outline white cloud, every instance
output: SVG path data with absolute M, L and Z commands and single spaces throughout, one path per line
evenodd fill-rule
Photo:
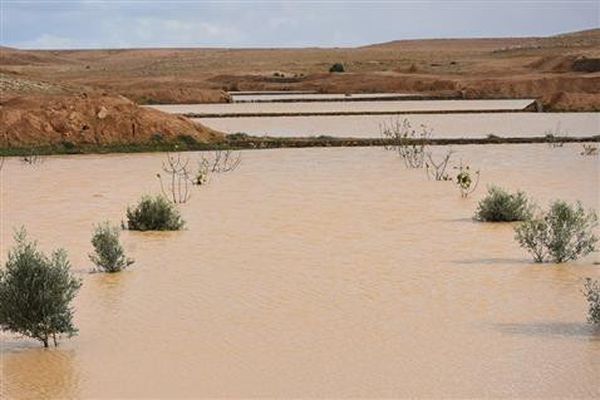
M 52 49 L 73 48 L 77 48 L 77 42 L 70 38 L 58 36 L 53 35 L 44 33 L 33 40 L 17 43 L 16 47 L 22 48 L 43 49 Z
M 175 46 L 196 46 L 216 44 L 221 44 L 225 45 L 234 43 L 242 36 L 239 30 L 235 27 L 220 23 L 201 21 L 192 21 L 180 19 L 162 19 L 158 17 L 141 17 L 135 19 L 122 34 L 129 37 L 130 41 L 144 43 L 153 43 L 158 46 L 172 45 Z M 130 36 L 133 31 L 135 38 Z

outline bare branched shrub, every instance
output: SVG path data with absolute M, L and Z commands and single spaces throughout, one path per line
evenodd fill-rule
M 564 142 L 563 138 L 568 137 L 568 132 L 561 129 L 561 124 L 559 121 L 554 129 L 549 129 L 545 130 L 545 136 L 548 140 L 548 145 L 553 148 L 564 147 Z
M 456 175 L 455 182 L 460 192 L 462 198 L 466 198 L 476 190 L 479 182 L 480 176 L 480 170 L 473 171 L 469 165 L 465 165 L 461 160 L 460 166 L 454 168 L 458 170 L 458 174 Z
M 191 196 L 189 185 L 191 182 L 191 175 L 188 166 L 189 162 L 189 158 L 182 158 L 181 153 L 174 155 L 167 153 L 167 159 L 163 163 L 162 168 L 167 176 L 166 190 L 162 175 L 159 173 L 157 174 L 163 195 L 175 204 L 180 203 L 186 203 Z
M 385 146 L 386 150 L 390 150 L 397 151 L 399 156 L 404 160 L 405 164 L 408 168 L 421 168 L 425 166 L 427 140 L 431 138 L 432 134 L 432 130 L 421 123 L 418 130 L 413 128 L 409 120 L 405 118 L 404 120 L 397 119 L 380 125 L 380 130 L 382 137 L 391 143 Z
M 435 160 L 431 152 L 427 152 L 428 161 L 426 161 L 425 165 L 428 177 L 432 178 L 437 181 L 448 181 L 452 178 L 448 175 L 447 170 L 451 157 L 454 153 L 450 148 L 443 156 L 439 161 Z
M 241 162 L 241 152 L 234 153 L 229 149 L 227 150 L 214 150 L 214 158 L 211 169 L 211 172 L 216 173 L 225 173 L 233 171 L 238 168 Z
M 586 156 L 595 156 L 599 154 L 599 151 L 597 146 L 592 144 L 584 144 L 586 143 L 582 144 L 582 151 L 579 155 Z
M 241 163 L 241 153 L 235 153 L 230 150 L 215 150 L 211 156 L 207 156 L 203 153 L 198 162 L 198 170 L 192 182 L 196 185 L 202 185 L 208 183 L 210 175 L 214 174 L 227 173 L 236 170 Z
M 22 163 L 28 165 L 35 166 L 40 164 L 43 162 L 43 158 L 37 153 L 33 150 L 31 150 L 29 154 L 24 155 L 20 158 Z

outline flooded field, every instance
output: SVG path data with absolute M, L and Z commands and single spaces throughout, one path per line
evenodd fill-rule
M 243 132 L 252 135 L 260 136 L 265 135 L 283 137 L 314 136 L 323 135 L 339 137 L 380 137 L 380 125 L 407 118 L 416 127 L 423 123 L 433 129 L 434 137 L 485 137 L 490 134 L 508 137 L 542 136 L 550 131 L 555 135 L 580 136 L 600 135 L 600 113 L 500 113 L 498 114 L 447 114 L 413 115 L 318 116 L 302 117 L 252 117 L 230 118 L 203 118 L 195 120 L 215 129 L 229 133 Z
M 2 171 L 1 262 L 5 262 L 13 228 L 24 224 L 45 250 L 60 246 L 67 248 L 76 272 L 84 281 L 74 305 L 80 335 L 46 351 L 36 342 L 2 335 L 0 398 L 349 397 L 599 397 L 600 333 L 585 323 L 586 303 L 580 291 L 584 276 L 600 276 L 598 253 L 564 265 L 536 265 L 514 241 L 512 225 L 476 223 L 470 218 L 487 185 L 493 183 L 512 189 L 523 188 L 543 205 L 553 199 L 580 200 L 588 207 L 598 208 L 600 158 L 579 156 L 580 146 L 508 145 L 455 147 L 457 157 L 482 170 L 481 188 L 468 199 L 461 199 L 453 184 L 429 181 L 422 171 L 406 170 L 396 155 L 379 148 L 294 149 L 243 152 L 241 168 L 195 190 L 192 199 L 181 209 L 188 229 L 172 233 L 122 233 L 125 249 L 137 262 L 130 270 L 115 275 L 89 274 L 92 224 L 107 219 L 119 223 L 127 207 L 145 193 L 156 193 L 163 154 L 103 155 L 47 157 L 42 164 L 31 167 L 9 158 Z
M 349 100 L 353 101 L 358 99 L 365 100 L 371 100 L 394 99 L 404 97 L 415 97 L 415 94 L 393 93 L 367 93 L 345 94 L 330 94 L 308 93 L 287 93 L 283 92 L 279 93 L 264 94 L 260 93 L 244 93 L 228 92 L 234 102 L 256 102 L 279 101 L 304 101 L 309 100 L 313 101 L 326 100 L 331 100 L 344 101 Z
M 520 99 L 518 100 L 419 100 L 397 101 L 369 101 L 333 102 L 255 103 L 223 103 L 205 104 L 157 105 L 147 106 L 169 113 L 185 114 L 189 113 L 202 114 L 236 114 L 283 113 L 310 113 L 325 114 L 351 112 L 392 112 L 427 111 L 485 110 L 521 110 L 531 104 L 534 100 Z

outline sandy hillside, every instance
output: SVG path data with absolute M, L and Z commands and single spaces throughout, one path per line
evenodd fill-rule
M 0 147 L 19 147 L 53 145 L 76 146 L 80 145 L 141 144 L 158 142 L 185 141 L 209 142 L 222 138 L 222 134 L 194 123 L 185 118 L 142 107 L 121 96 L 82 93 L 66 95 L 37 95 L 17 96 L 5 101 L 0 109 Z
M 41 79 L 64 85 L 86 86 L 125 96 L 140 103 L 183 103 L 228 101 L 225 90 L 314 90 L 329 93 L 395 91 L 461 96 L 467 98 L 539 97 L 547 107 L 567 110 L 600 109 L 600 29 L 542 38 L 517 38 L 406 40 L 355 48 L 247 49 L 148 49 L 29 51 L 2 48 L 0 52 L 0 72 L 30 79 Z M 328 73 L 329 67 L 335 62 L 343 62 L 347 72 L 340 74 Z

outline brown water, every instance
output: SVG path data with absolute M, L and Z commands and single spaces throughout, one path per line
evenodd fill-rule
M 542 136 L 550 132 L 556 135 L 579 136 L 600 135 L 600 113 L 495 113 L 493 114 L 440 114 L 391 116 L 387 115 L 337 116 L 276 117 L 201 118 L 195 120 L 220 131 L 230 133 L 244 132 L 248 134 L 260 136 L 264 135 L 282 137 L 314 136 L 323 135 L 338 137 L 359 137 L 363 138 L 380 137 L 380 125 L 407 118 L 414 127 L 424 124 L 432 129 L 435 137 L 447 138 L 462 137 L 476 138 L 485 137 L 490 134 L 507 137 Z
M 501 100 L 442 100 L 376 101 L 329 102 L 259 103 L 228 103 L 157 105 L 148 106 L 165 112 L 182 114 L 187 113 L 231 114 L 280 113 L 296 113 L 307 112 L 324 114 L 342 112 L 388 112 L 431 111 L 482 110 L 518 110 L 523 109 L 532 103 L 533 99 L 505 99 Z
M 259 101 L 288 100 L 300 101 L 307 100 L 346 100 L 350 99 L 354 100 L 358 99 L 365 100 L 376 100 L 403 97 L 411 97 L 416 95 L 404 93 L 368 93 L 340 94 L 299 93 L 285 93 L 287 92 L 268 94 L 240 94 L 237 92 L 229 92 L 233 102 L 248 102 Z
M 470 218 L 486 184 L 497 183 L 512 189 L 522 187 L 543 204 L 552 199 L 580 200 L 598 210 L 599 158 L 578 156 L 579 146 L 551 149 L 543 145 L 457 146 L 457 155 L 483 171 L 481 189 L 465 201 L 451 184 L 428 181 L 422 171 L 406 171 L 394 155 L 379 148 L 277 150 L 244 152 L 241 168 L 195 191 L 192 200 L 181 208 L 189 228 L 175 233 L 122 233 L 126 251 L 138 261 L 129 271 L 112 275 L 88 273 L 91 225 L 106 218 L 118 223 L 127 205 L 158 189 L 154 175 L 160 168 L 162 154 L 50 157 L 37 167 L 24 166 L 11 158 L 2 169 L 1 258 L 5 261 L 12 227 L 24 224 L 44 249 L 64 245 L 84 283 L 75 305 L 79 336 L 62 342 L 60 348 L 44 350 L 35 342 L 3 335 L 0 398 L 283 397 L 600 397 L 600 333 L 585 323 L 586 303 L 580 292 L 584 276 L 600 276 L 597 253 L 575 263 L 560 265 L 537 265 L 515 244 L 511 225 L 475 223 Z

